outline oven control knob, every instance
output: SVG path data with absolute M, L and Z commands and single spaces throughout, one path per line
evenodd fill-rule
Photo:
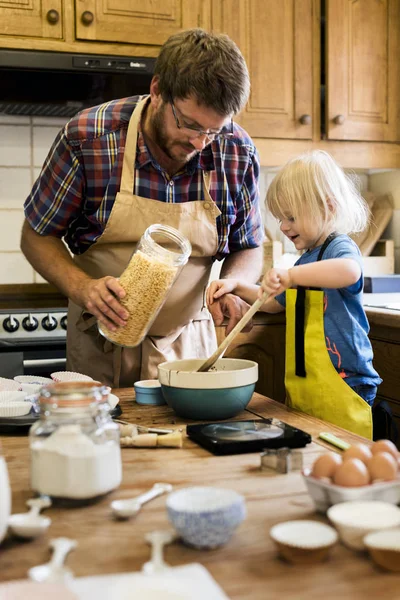
M 3 322 L 3 326 L 5 331 L 11 333 L 16 332 L 19 328 L 19 322 L 15 317 L 11 316 L 6 318 Z
M 61 324 L 62 329 L 66 330 L 67 328 L 67 315 L 65 315 L 61 318 L 60 322 L 60 326 Z
M 57 321 L 54 317 L 49 314 L 47 316 L 42 319 L 42 324 L 43 328 L 47 331 L 53 331 L 57 326 Z
M 34 331 L 38 328 L 38 320 L 34 317 L 32 315 L 28 315 L 30 316 L 24 318 L 22 322 L 22 325 L 25 330 L 29 332 Z

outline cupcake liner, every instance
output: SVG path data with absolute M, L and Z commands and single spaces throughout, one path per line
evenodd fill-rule
M 0 404 L 0 417 L 14 417 L 26 415 L 31 411 L 32 405 L 30 402 L 20 401 L 5 401 Z
M 15 390 L 16 391 L 0 391 L 0 403 L 7 402 L 24 401 L 27 394 L 23 391 L 19 391 Z
M 377 531 L 367 534 L 364 538 L 364 543 L 366 547 L 371 548 L 383 550 L 391 550 L 399 552 L 399 565 L 400 563 L 400 528 L 396 528 L 394 529 L 390 529 Z
M 21 390 L 21 387 L 19 383 L 12 379 L 11 379 L 0 377 L 0 390 L 8 391 L 12 391 L 12 390 L 16 391 Z
M 271 528 L 270 535 L 273 540 L 281 544 L 296 548 L 307 550 L 313 550 L 330 546 L 337 542 L 338 535 L 334 528 L 326 524 L 310 520 L 300 520 L 296 521 L 289 521 L 280 523 Z
M 64 371 L 57 372 L 51 373 L 51 377 L 54 381 L 58 382 L 81 381 L 93 381 L 93 378 L 83 374 L 76 372 Z
M 32 375 L 21 375 L 19 376 L 13 377 L 15 381 L 20 383 L 21 384 L 39 385 L 41 386 L 53 383 L 53 380 L 50 378 L 40 376 Z

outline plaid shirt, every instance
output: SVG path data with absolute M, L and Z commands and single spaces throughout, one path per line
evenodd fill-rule
M 84 110 L 70 120 L 57 136 L 44 163 L 42 170 L 24 206 L 26 218 L 36 233 L 64 238 L 72 253 L 81 255 L 99 238 L 104 230 L 120 186 L 124 150 L 129 119 L 141 96 L 116 100 Z M 222 213 L 216 220 L 219 240 L 218 258 L 241 249 L 258 247 L 261 243 L 263 236 L 259 206 L 258 178 L 259 174 L 258 155 L 253 143 L 244 130 L 235 124 L 233 139 L 213 142 L 189 161 L 181 171 L 170 178 L 155 161 L 145 144 L 142 133 L 139 126 L 134 188 L 134 194 L 164 202 L 180 202 L 204 200 L 202 170 L 215 171 L 211 175 L 210 195 Z

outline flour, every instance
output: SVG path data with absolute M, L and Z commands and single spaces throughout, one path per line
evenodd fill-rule
M 31 444 L 31 488 L 37 492 L 55 497 L 74 499 L 89 499 L 106 493 L 120 486 L 122 476 L 121 457 L 119 444 L 115 441 L 107 441 L 103 443 L 97 444 L 81 431 L 80 425 L 63 425 L 47 438 L 43 440 L 36 438 Z

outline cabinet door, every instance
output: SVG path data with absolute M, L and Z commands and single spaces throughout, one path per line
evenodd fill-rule
M 237 120 L 251 136 L 275 138 L 312 139 L 313 97 L 312 0 L 213 0 L 212 9 L 212 26 L 214 30 L 226 33 L 236 42 L 245 57 L 249 70 L 251 82 L 251 94 L 248 104 Z
M 400 0 L 327 0 L 327 61 L 326 65 L 327 77 L 327 117 L 326 130 L 329 139 L 399 142 L 400 136 Z
M 187 2 L 183 0 L 153 0 L 149 3 L 142 0 L 98 0 L 75 0 L 76 6 L 76 35 L 78 39 L 138 44 L 161 45 L 171 35 L 181 30 L 205 25 L 202 22 L 202 5 L 205 0 L 191 0 Z
M 0 34 L 4 35 L 30 37 L 62 39 L 63 34 L 63 28 L 62 23 L 63 13 L 62 0 L 0 0 Z

